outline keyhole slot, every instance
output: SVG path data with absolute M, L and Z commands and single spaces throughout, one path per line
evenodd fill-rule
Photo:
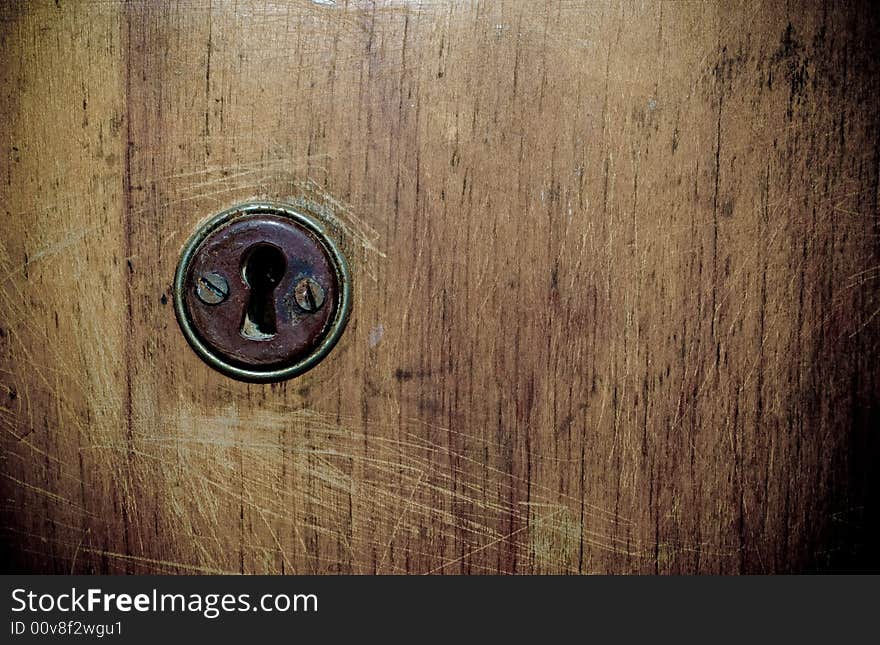
M 242 265 L 242 275 L 250 290 L 249 299 L 241 329 L 241 335 L 251 340 L 269 340 L 277 334 L 277 325 L 274 292 L 284 275 L 287 267 L 285 256 L 278 247 L 268 244 L 257 244 L 246 252 Z

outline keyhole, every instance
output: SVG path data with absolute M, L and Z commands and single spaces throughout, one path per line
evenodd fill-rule
M 242 267 L 242 274 L 250 289 L 250 295 L 240 333 L 249 340 L 266 340 L 276 336 L 277 330 L 274 290 L 283 278 L 286 268 L 286 259 L 280 249 L 270 244 L 258 244 L 251 248 L 246 255 Z

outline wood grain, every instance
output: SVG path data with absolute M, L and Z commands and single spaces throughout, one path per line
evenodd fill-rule
M 32 572 L 163 573 L 722 573 L 876 569 L 880 480 L 877 475 L 880 282 L 878 14 L 869 4 L 485 2 L 303 2 L 13 3 L 0 10 L 2 183 L 0 266 L 0 409 L 4 570 Z M 169 291 L 180 248 L 200 221 L 225 207 L 252 198 L 282 199 L 307 206 L 327 220 L 353 265 L 353 321 L 331 356 L 304 377 L 272 386 L 233 382 L 206 367 L 187 346 L 174 321 Z

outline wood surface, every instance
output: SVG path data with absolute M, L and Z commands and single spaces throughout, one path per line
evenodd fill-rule
M 880 283 L 878 11 L 867 3 L 438 1 L 5 2 L 0 10 L 0 447 L 3 570 L 54 573 L 706 573 L 791 572 L 878 568 Z M 200 221 L 226 207 L 253 198 L 286 200 L 320 213 L 346 251 L 354 277 L 353 317 L 337 349 L 310 373 L 284 384 L 254 385 L 231 380 L 208 368 L 187 345 L 174 318 L 169 289 L 181 248 Z

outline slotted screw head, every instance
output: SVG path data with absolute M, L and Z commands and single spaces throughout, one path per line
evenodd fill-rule
M 218 304 L 224 301 L 228 297 L 229 291 L 228 283 L 225 277 L 215 272 L 208 272 L 198 277 L 196 284 L 196 294 L 203 303 L 210 305 Z
M 298 306 L 305 312 L 312 313 L 320 309 L 324 303 L 325 297 L 324 289 L 313 278 L 307 277 L 296 283 L 294 290 L 294 299 Z

